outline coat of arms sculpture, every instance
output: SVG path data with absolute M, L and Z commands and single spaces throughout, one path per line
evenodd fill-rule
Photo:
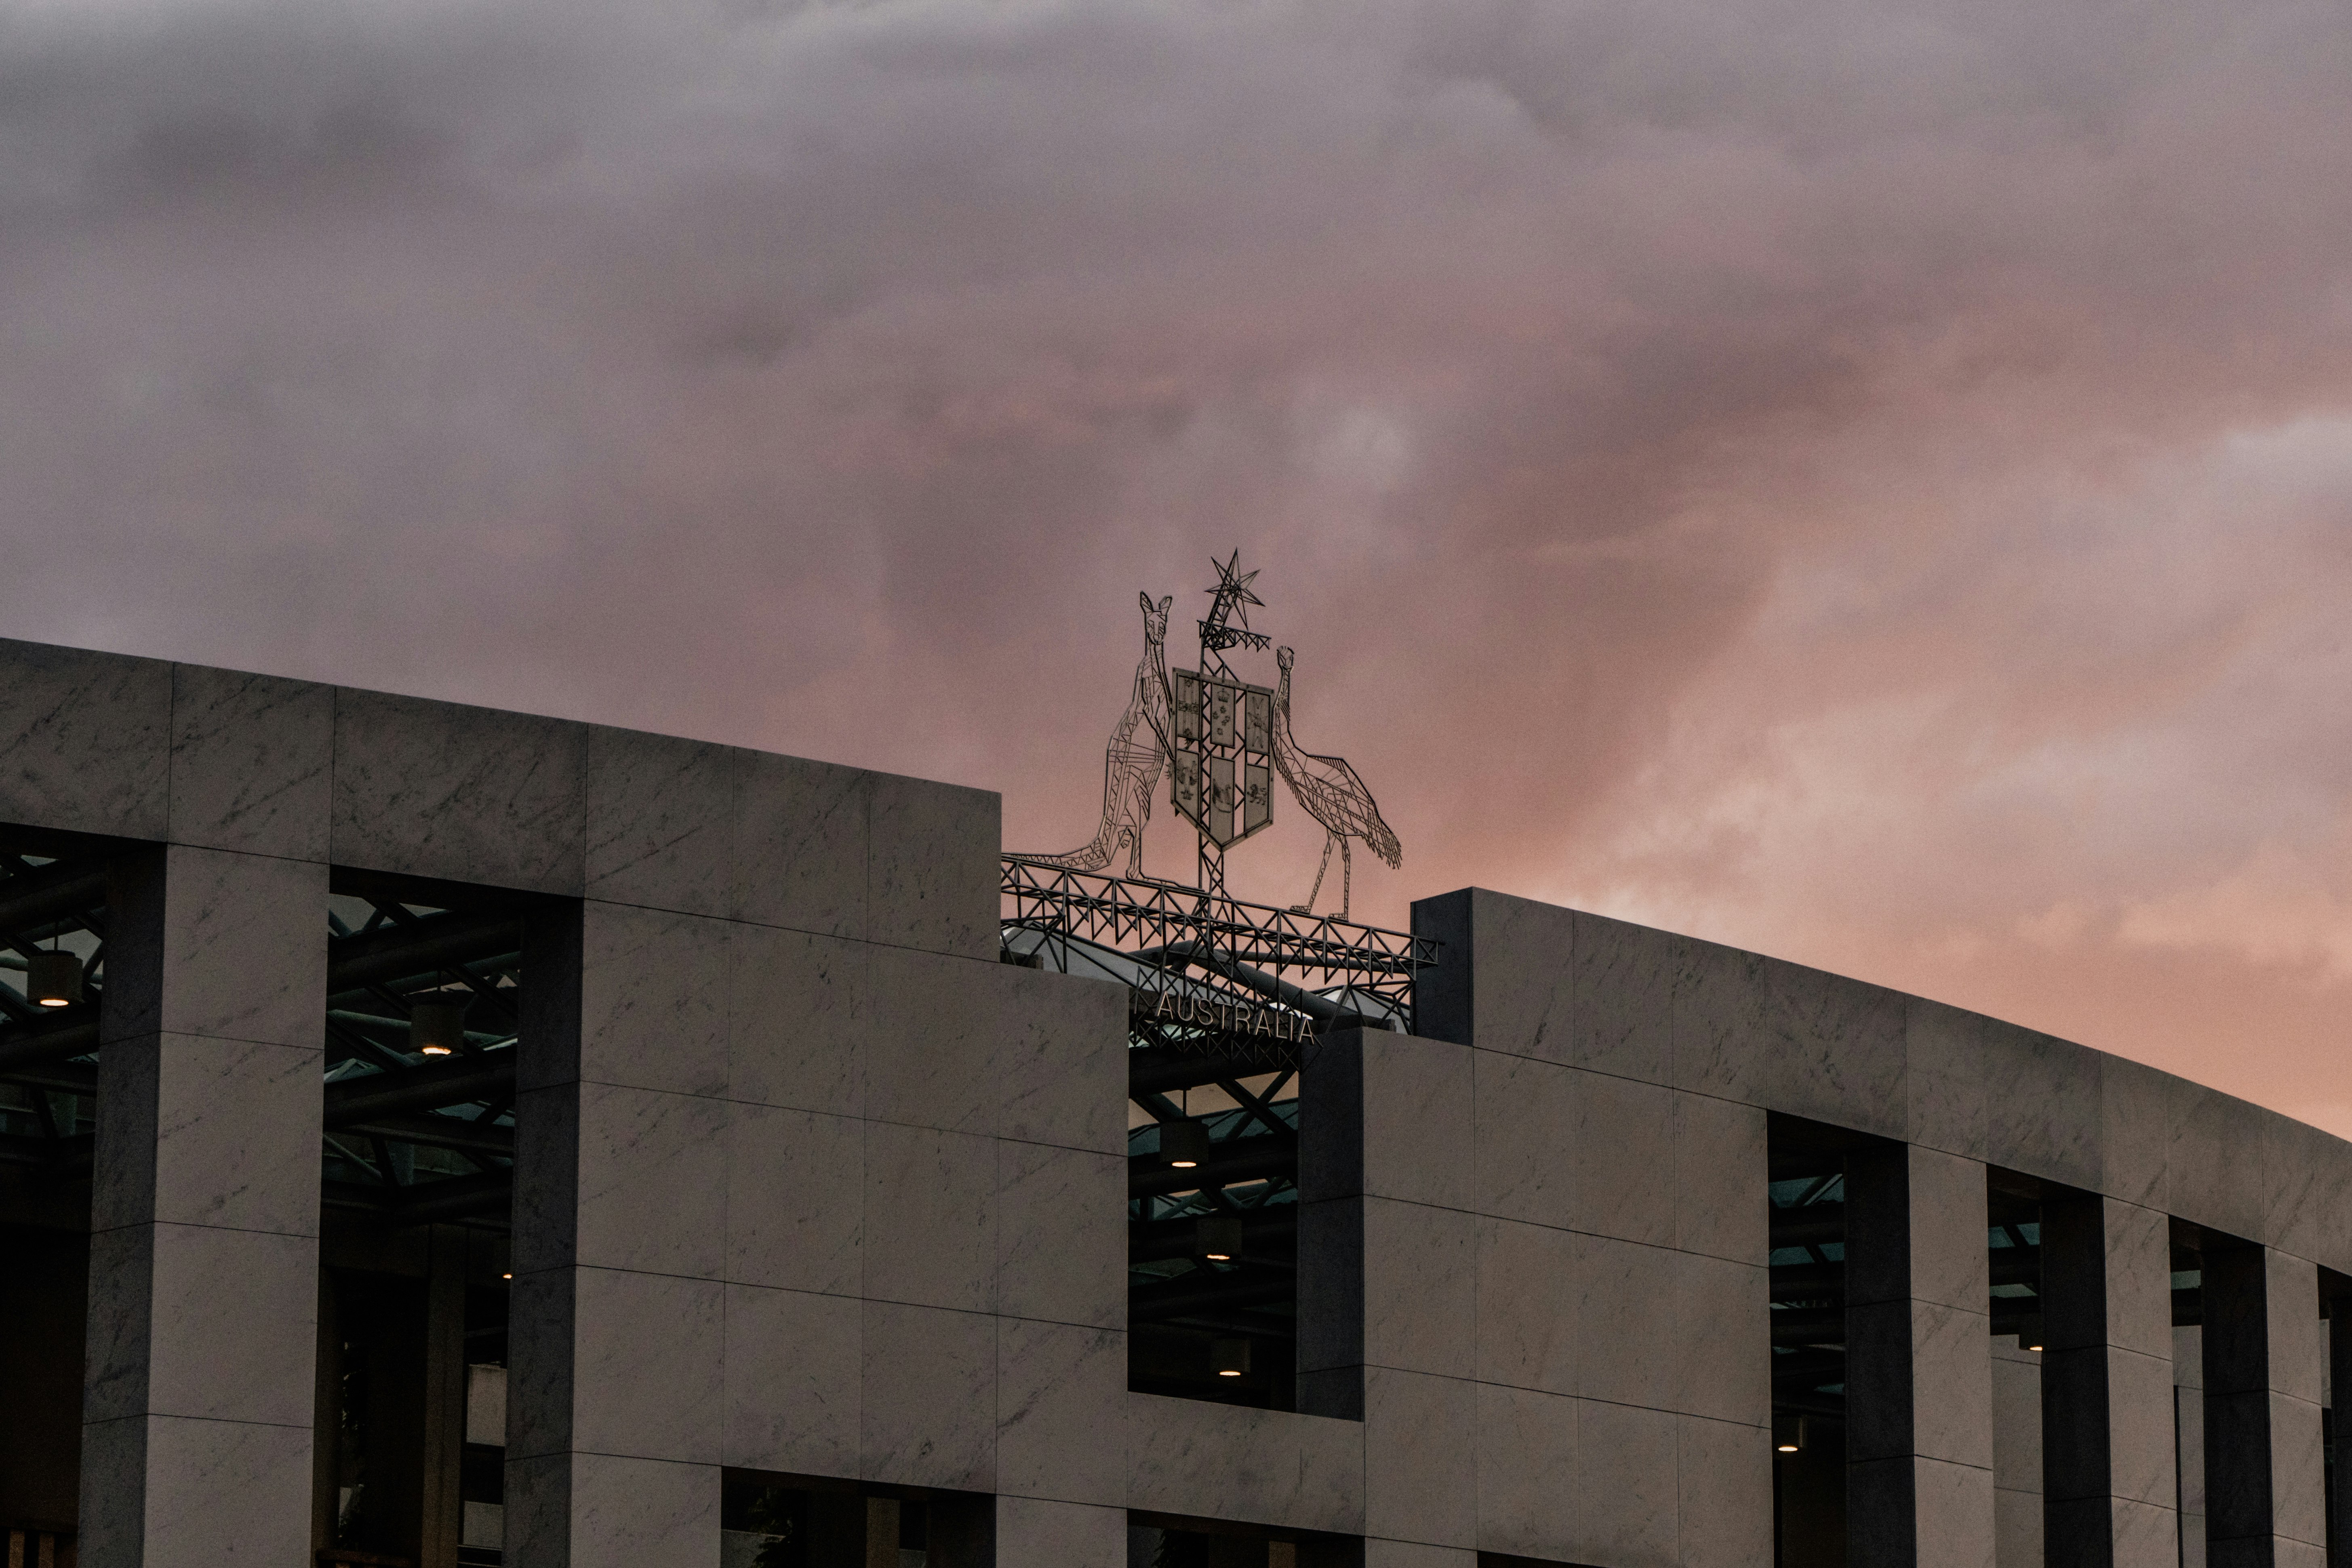
M 1336 846 L 1342 860 L 1342 921 L 1351 901 L 1351 840 L 1360 839 L 1391 868 L 1401 865 L 1401 845 L 1358 773 L 1342 758 L 1305 752 L 1291 737 L 1290 703 L 1294 650 L 1277 647 L 1278 685 L 1272 688 L 1245 681 L 1224 658 L 1234 648 L 1264 653 L 1272 640 L 1248 626 L 1248 606 L 1265 607 L 1251 587 L 1257 573 L 1240 573 L 1237 550 L 1228 561 L 1214 563 L 1218 574 L 1210 612 L 1198 624 L 1201 651 L 1197 668 L 1168 672 L 1164 649 L 1170 599 L 1141 595 L 1146 647 L 1137 668 L 1128 707 L 1114 728 L 1106 754 L 1103 817 L 1089 844 L 1062 854 L 1012 857 L 1032 865 L 1100 873 L 1122 847 L 1128 852 L 1127 878 L 1144 881 L 1141 838 L 1160 775 L 1168 773 L 1171 806 L 1200 833 L 1199 890 L 1224 897 L 1223 851 L 1270 825 L 1276 777 L 1327 834 L 1321 866 L 1307 900 L 1293 910 L 1311 913 Z

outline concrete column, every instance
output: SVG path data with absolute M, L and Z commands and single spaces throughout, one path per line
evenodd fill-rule
M 2328 1543 L 2329 1561 L 2352 1563 L 2352 1294 L 2338 1294 L 2331 1300 L 2327 1331 L 2329 1415 L 2335 1458 L 2333 1469 L 2332 1538 Z
M 2044 1204 L 2041 1231 L 2042 1266 L 2044 1530 L 2047 1562 L 2089 1568 L 2172 1568 L 2178 1553 L 2171 1365 L 2169 1231 L 2165 1215 L 2104 1197 L 2084 1196 Z
M 2324 1560 L 2324 1499 L 2319 1405 L 2321 1344 L 2315 1265 L 2264 1247 L 2244 1245 L 2208 1248 L 2203 1257 L 2202 1296 L 2208 1563 L 2214 1568 L 2316 1563 Z
M 143 853 L 120 866 L 110 902 L 84 1408 L 80 1561 L 93 1568 L 215 1561 L 304 1561 L 310 1549 L 327 879 L 323 864 L 173 846 Z
M 1846 1179 L 1848 1561 L 1858 1568 L 1984 1568 L 1995 1552 L 1986 1178 L 1982 1163 L 1926 1149 L 1903 1146 L 1849 1156 Z

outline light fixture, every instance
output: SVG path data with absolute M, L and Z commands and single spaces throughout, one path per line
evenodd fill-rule
M 1242 1221 L 1237 1215 L 1209 1215 L 1197 1218 L 1195 1224 L 1194 1251 L 1197 1258 L 1209 1262 L 1231 1262 L 1238 1259 L 1242 1246 Z
M 64 1007 L 83 1001 L 81 962 L 77 954 L 68 951 L 53 950 L 31 953 L 27 960 L 27 988 L 32 1000 L 39 1006 L 49 1008 Z
M 511 1271 L 502 1272 L 502 1279 L 510 1281 L 513 1277 Z
M 2018 1345 L 2022 1350 L 2038 1353 L 2043 1351 L 2042 1320 L 2039 1314 L 2026 1316 L 2020 1321 L 2017 1337 Z
M 427 1057 L 450 1056 L 463 1045 L 465 1003 L 442 1000 L 413 1002 L 410 1016 L 410 1048 Z
M 1215 1339 L 1212 1348 L 1212 1367 L 1217 1376 L 1226 1378 L 1239 1378 L 1249 1373 L 1251 1358 L 1251 1342 L 1245 1339 Z
M 1803 1449 L 1807 1434 L 1807 1419 L 1801 1414 L 1776 1414 L 1772 1421 L 1774 1447 L 1777 1452 L 1784 1454 L 1799 1453 Z
M 1210 1140 L 1207 1126 L 1197 1121 L 1186 1119 L 1160 1123 L 1160 1153 L 1163 1163 L 1175 1169 L 1193 1169 L 1205 1162 L 1210 1152 Z

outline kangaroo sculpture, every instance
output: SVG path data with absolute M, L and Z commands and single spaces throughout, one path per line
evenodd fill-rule
M 1109 865 L 1122 845 L 1128 849 L 1126 878 L 1142 880 L 1141 839 L 1167 755 L 1169 690 L 1164 646 L 1171 597 L 1153 601 L 1148 594 L 1139 594 L 1145 626 L 1145 647 L 1136 669 L 1128 706 L 1115 725 L 1107 746 L 1103 814 L 1098 830 L 1090 843 L 1068 853 L 1019 857 L 1030 863 L 1097 873 Z

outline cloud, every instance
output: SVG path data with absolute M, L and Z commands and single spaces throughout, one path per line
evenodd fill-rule
M 885 0 L 861 5 L 118 0 L 0 9 L 0 630 L 729 738 L 1002 788 L 1016 844 L 1082 840 L 1134 647 L 1138 588 L 1197 604 L 1212 550 L 1263 563 L 1268 626 L 1298 649 L 1301 739 L 1362 769 L 1407 845 L 1405 873 L 1367 872 L 1369 909 L 1470 881 L 1587 902 L 1977 1005 L 2284 1104 L 2352 1104 L 2329 1021 L 2344 999 L 2345 603 L 2352 509 L 2352 279 L 2341 257 L 2352 156 L 2339 128 L 2352 24 L 2303 0 L 2212 7 L 1751 0 L 1610 8 L 1496 0 L 1213 4 Z M 1289 815 L 1259 860 L 1272 902 L 1302 896 L 1320 842 Z

